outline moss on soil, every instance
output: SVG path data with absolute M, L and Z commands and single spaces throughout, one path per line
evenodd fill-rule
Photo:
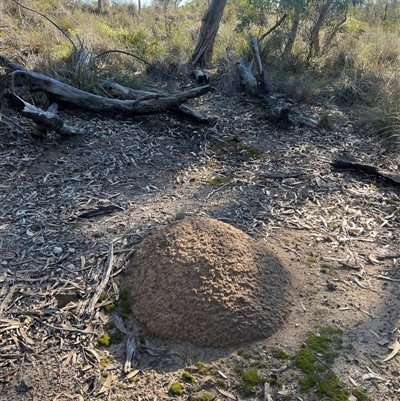
M 261 383 L 262 381 L 256 369 L 249 369 L 242 374 L 241 384 L 245 393 L 248 394 L 252 393 L 254 389 L 254 387 Z
M 350 391 L 345 384 L 340 381 L 330 368 L 336 356 L 336 352 L 342 348 L 342 330 L 338 328 L 329 326 L 318 328 L 315 333 L 310 333 L 303 347 L 298 351 L 294 357 L 295 364 L 306 376 L 298 380 L 302 391 L 307 392 L 314 388 L 316 394 L 326 401 L 346 401 L 351 393 L 356 397 L 358 401 L 368 401 L 370 400 L 366 393 L 361 389 L 357 389 Z
M 196 381 L 196 378 L 190 373 L 185 371 L 182 375 L 182 379 L 188 382 L 191 382 L 192 383 Z
M 215 143 L 210 149 L 217 155 L 225 155 L 227 154 L 240 156 L 242 158 L 246 160 L 260 158 L 263 152 L 259 149 L 255 147 L 244 144 L 236 140 L 226 140 L 228 141 L 223 141 Z
M 201 394 L 199 398 L 199 401 L 209 401 L 213 399 L 214 398 L 213 395 L 207 392 L 205 392 Z
M 280 359 L 285 360 L 290 358 L 290 357 L 284 350 L 280 349 L 276 349 L 273 353 L 273 357 L 276 359 Z
M 180 396 L 181 395 L 184 393 L 184 386 L 182 383 L 178 382 L 175 382 L 171 385 L 170 390 L 171 394 L 174 395 Z

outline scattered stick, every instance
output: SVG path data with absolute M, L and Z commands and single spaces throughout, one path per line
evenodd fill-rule
M 96 305 L 100 297 L 107 285 L 112 271 L 113 265 L 114 254 L 113 253 L 113 243 L 111 242 L 109 249 L 108 255 L 107 260 L 108 258 L 108 266 L 105 274 L 102 280 L 98 286 L 95 293 L 92 298 L 88 306 L 85 311 L 85 315 L 92 316 Z
M 219 191 L 230 184 L 231 183 L 227 183 L 223 185 L 216 189 L 212 191 L 207 195 L 206 200 L 207 200 L 215 193 Z

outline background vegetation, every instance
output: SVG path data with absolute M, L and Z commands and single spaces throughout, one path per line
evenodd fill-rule
M 382 138 L 398 140 L 400 129 L 400 2 L 396 0 L 286 0 L 279 2 L 267 0 L 228 0 L 222 19 L 214 47 L 213 62 L 209 69 L 214 84 L 220 86 L 221 90 L 231 93 L 239 90 L 232 63 L 227 58 L 226 47 L 238 58 L 242 57 L 245 63 L 250 53 L 248 33 L 251 32 L 260 39 L 260 48 L 269 86 L 273 91 L 286 94 L 296 101 L 311 102 L 317 99 L 344 107 L 359 118 L 360 126 Z M 13 0 L 3 0 L 2 5 L 0 27 L 0 53 L 30 69 L 37 70 L 79 87 L 96 92 L 96 80 L 101 76 L 137 88 L 154 78 L 161 79 L 159 69 L 176 78 L 185 73 L 196 43 L 202 17 L 209 4 L 206 0 L 193 0 L 183 4 L 172 0 L 154 0 L 152 4 L 139 10 L 136 5 L 127 3 L 119 4 L 103 1 L 102 12 L 97 11 L 98 4 L 69 0 L 33 0 L 20 2 L 38 13 L 22 7 Z M 82 46 L 96 57 L 89 70 L 81 71 L 76 68 L 79 55 L 70 40 L 78 47 Z M 100 54 L 105 51 L 116 49 L 135 54 L 135 57 L 120 53 Z M 266 37 L 262 36 L 286 14 L 284 21 Z M 330 8 L 325 16 L 324 9 L 328 4 Z M 53 24 L 39 13 L 44 14 Z

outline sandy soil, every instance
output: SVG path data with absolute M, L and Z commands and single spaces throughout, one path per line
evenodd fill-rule
M 400 157 L 355 128 L 352 121 L 338 109 L 325 103 L 309 105 L 291 104 L 295 112 L 317 120 L 323 114 L 329 113 L 330 127 L 323 129 L 295 126 L 287 130 L 278 129 L 262 118 L 262 108 L 237 97 L 226 97 L 217 91 L 193 102 L 194 107 L 215 120 L 209 125 L 199 125 L 171 114 L 136 117 L 95 115 L 78 110 L 65 110 L 59 114 L 70 123 L 87 129 L 83 137 L 33 141 L 28 137 L 29 127 L 25 121 L 10 115 L 16 124 L 8 124 L 1 129 L 0 157 L 0 400 L 153 400 L 173 397 L 168 391 L 173 382 L 182 380 L 182 372 L 189 371 L 197 380 L 185 383 L 185 392 L 180 399 L 196 400 L 206 392 L 216 399 L 263 399 L 264 389 L 258 385 L 250 396 L 244 394 L 236 368 L 256 368 L 262 377 L 278 379 L 284 387 L 272 387 L 272 400 L 320 400 L 314 390 L 303 394 L 297 381 L 303 376 L 292 360 L 276 359 L 274 351 L 280 349 L 293 356 L 311 333 L 327 325 L 342 328 L 344 345 L 331 368 L 349 388 L 363 387 L 372 400 L 398 400 L 400 392 L 398 355 L 383 363 L 398 339 L 399 319 L 400 243 L 399 186 L 353 171 L 331 169 L 330 162 L 340 157 L 371 165 L 399 174 Z M 202 347 L 159 339 L 131 316 L 121 321 L 116 296 L 127 281 L 125 270 L 129 259 L 143 239 L 176 221 L 189 216 L 211 217 L 226 223 L 265 243 L 292 275 L 291 305 L 284 323 L 274 334 L 264 340 L 223 348 Z M 134 339 L 136 348 L 130 373 L 125 374 L 126 344 L 129 338 Z M 99 345 L 97 340 L 106 332 L 118 332 L 120 341 L 107 348 Z M 89 218 L 78 218 L 82 213 L 109 206 L 108 213 Z M 294 173 L 287 177 L 273 178 L 270 173 Z M 113 303 L 118 307 L 109 313 L 104 308 Z M 200 361 L 206 365 L 205 371 L 194 365 Z M 106 284 L 100 295 L 96 291 L 102 283 Z M 277 312 L 286 305 L 276 305 Z

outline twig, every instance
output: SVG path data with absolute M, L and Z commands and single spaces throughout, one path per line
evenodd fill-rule
M 55 330 L 64 331 L 76 332 L 84 334 L 90 334 L 97 335 L 98 333 L 96 332 L 83 330 L 72 328 L 66 328 L 54 326 L 47 324 L 47 327 L 51 328 Z
M 289 15 L 285 14 L 284 14 L 275 25 L 264 34 L 262 35 L 258 41 L 259 43 L 267 36 L 280 26 L 284 21 L 287 17 Z
M 301 257 L 300 253 L 293 249 L 285 245 L 284 244 L 283 248 L 289 250 L 294 253 L 299 257 Z
M 110 53 L 119 53 L 127 55 L 135 58 L 147 65 L 153 68 L 163 74 L 169 77 L 170 78 L 175 79 L 177 78 L 167 73 L 156 67 L 150 63 L 136 55 L 132 53 L 120 50 L 108 50 L 103 52 L 102 52 L 97 55 L 93 58 L 93 62 L 95 62 L 97 58 Z
M 207 195 L 206 200 L 208 200 L 212 195 L 220 190 L 225 187 L 229 185 L 231 183 L 228 183 L 224 184 L 218 188 L 212 191 Z
M 95 306 L 97 303 L 109 280 L 113 266 L 113 261 L 114 257 L 113 250 L 113 245 L 112 241 L 109 248 L 108 257 L 108 265 L 107 270 L 101 282 L 98 286 L 95 293 L 92 298 L 85 312 L 87 315 L 92 316 Z

